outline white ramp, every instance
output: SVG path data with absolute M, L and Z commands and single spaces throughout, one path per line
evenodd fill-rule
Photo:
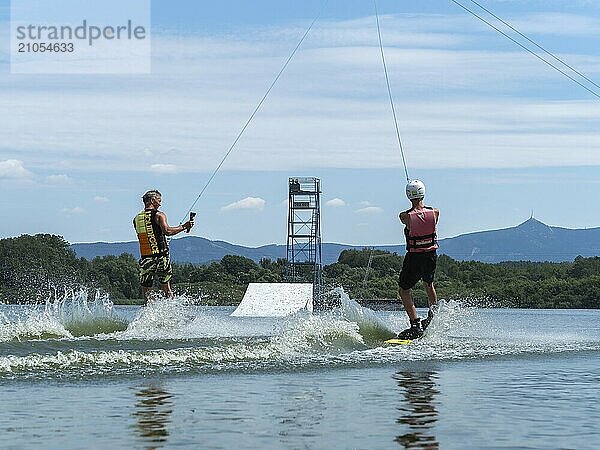
M 283 317 L 303 309 L 313 312 L 313 286 L 309 283 L 250 283 L 240 304 L 231 315 L 236 316 L 263 317 Z

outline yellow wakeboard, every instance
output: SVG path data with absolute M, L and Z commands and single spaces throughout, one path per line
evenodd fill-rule
M 413 340 L 405 339 L 400 339 L 394 338 L 385 341 L 385 344 L 392 345 L 407 345 L 411 343 L 412 341 Z

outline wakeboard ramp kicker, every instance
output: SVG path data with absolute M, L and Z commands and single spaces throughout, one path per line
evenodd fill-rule
M 248 287 L 241 302 L 231 316 L 257 317 L 283 317 L 304 309 L 310 312 L 313 312 L 313 287 L 312 283 L 249 283 Z

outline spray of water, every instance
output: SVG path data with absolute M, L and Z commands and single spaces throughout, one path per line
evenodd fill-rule
M 517 310 L 514 314 L 518 324 L 505 313 L 465 306 L 459 301 L 441 301 L 434 319 L 422 338 L 404 346 L 385 346 L 382 341 L 408 325 L 406 314 L 401 311 L 373 311 L 360 305 L 339 289 L 340 306 L 330 311 L 312 314 L 304 310 L 285 318 L 229 317 L 229 310 L 193 306 L 188 299 L 181 297 L 170 300 L 158 300 L 138 310 L 131 323 L 120 322 L 107 298 L 95 293 L 72 291 L 59 293 L 43 307 L 15 319 L 5 307 L 0 312 L 0 338 L 19 351 L 0 357 L 0 375 L 14 377 L 83 377 L 127 374 L 204 372 L 213 373 L 224 371 L 245 372 L 280 370 L 304 370 L 308 368 L 366 365 L 396 364 L 408 361 L 431 361 L 490 358 L 531 353 L 538 354 L 577 351 L 599 351 L 600 344 L 597 336 L 575 336 L 571 334 L 540 334 Z M 105 320 L 122 324 L 122 330 L 110 332 L 107 325 L 99 326 L 105 339 L 97 339 L 95 325 Z M 46 339 L 51 338 L 33 351 L 30 343 L 25 346 L 16 341 L 26 339 Z M 77 323 L 94 339 L 77 339 L 74 335 L 78 330 Z M 546 325 L 545 330 L 555 330 Z
M 85 287 L 75 288 L 67 288 L 53 287 L 50 294 L 42 305 L 30 305 L 11 310 L 13 316 L 9 318 L 5 312 L 0 317 L 0 341 L 25 340 L 39 340 L 57 338 L 70 338 L 113 333 L 126 328 L 128 322 L 114 313 L 113 304 L 107 295 L 97 290 L 91 291 Z
M 178 296 L 172 299 L 168 299 L 163 297 L 157 297 L 149 302 L 147 306 L 140 309 L 135 317 L 128 325 L 124 333 L 120 334 L 118 338 L 125 339 L 129 338 L 142 339 L 180 338 L 191 337 L 186 329 L 196 318 L 196 311 L 191 308 L 193 300 L 185 296 Z

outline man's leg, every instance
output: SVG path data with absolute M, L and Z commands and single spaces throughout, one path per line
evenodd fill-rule
M 428 298 L 429 307 L 431 310 L 432 306 L 437 305 L 438 301 L 437 294 L 433 282 L 429 283 L 428 282 L 424 282 L 425 288 Z
M 414 255 L 407 253 L 404 258 L 401 272 L 399 276 L 399 294 L 406 312 L 410 319 L 411 323 L 418 318 L 416 310 L 411 293 L 411 287 L 413 287 L 418 280 L 418 277 L 414 270 Z
M 168 283 L 161 283 L 161 288 L 165 295 L 168 299 L 172 299 L 174 296 L 174 295 L 171 289 L 170 282 L 166 282 Z
M 400 290 L 400 296 L 405 310 L 411 322 L 412 322 L 418 318 L 415 306 L 412 298 L 410 289 L 404 289 L 400 287 L 399 292 Z
M 161 286 L 161 288 L 166 298 L 171 299 L 174 297 L 173 293 L 171 289 L 170 281 L 172 276 L 173 271 L 170 259 L 168 254 L 160 257 L 159 262 L 157 268 L 157 273 Z
M 398 339 L 416 339 L 422 336 L 423 330 L 421 325 L 421 321 L 418 317 L 414 303 L 412 299 L 411 293 L 411 289 L 406 289 L 400 288 L 400 295 L 406 312 L 409 317 L 410 321 L 410 328 L 404 330 L 398 334 Z
M 419 274 L 415 270 L 417 267 L 414 260 L 415 256 L 407 253 L 404 259 L 402 269 L 399 278 L 399 293 L 405 310 L 410 320 L 410 328 L 403 331 L 398 334 L 398 339 L 415 339 L 420 337 L 423 333 L 423 332 L 411 294 L 411 289 L 419 279 Z
M 150 293 L 151 293 L 154 280 L 155 264 L 155 259 L 151 257 L 142 257 L 139 262 L 140 272 L 140 282 L 142 290 L 143 297 L 146 305 L 150 302 Z
M 403 331 L 398 334 L 398 339 L 415 339 L 420 337 L 423 333 L 420 320 L 417 313 L 411 293 L 411 289 L 405 289 L 400 286 L 399 292 L 405 310 L 409 318 L 410 324 L 410 328 Z
M 437 304 L 437 294 L 433 282 L 424 282 L 425 288 L 428 298 L 429 309 L 427 317 L 421 321 L 422 326 L 424 331 L 428 327 L 432 319 L 433 319 L 434 309 Z
M 142 291 L 145 302 L 148 303 L 149 297 L 149 292 L 151 291 L 151 287 L 142 286 Z
M 437 255 L 435 251 L 423 255 L 423 262 L 424 266 L 423 271 L 423 280 L 428 299 L 429 310 L 427 317 L 422 321 L 423 329 L 427 328 L 433 318 L 434 311 L 438 301 L 437 294 L 433 283 L 437 264 Z

